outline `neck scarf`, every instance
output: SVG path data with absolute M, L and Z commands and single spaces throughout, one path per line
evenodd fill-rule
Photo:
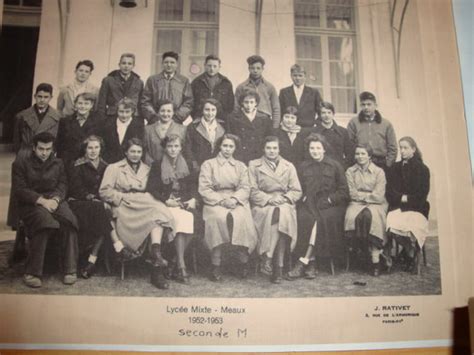
M 190 174 L 187 164 L 185 160 L 180 153 L 174 162 L 166 153 L 163 157 L 161 164 L 161 178 L 164 184 L 175 183 L 178 179 L 182 179 Z
M 280 126 L 283 131 L 287 132 L 289 138 L 292 145 L 297 135 L 301 130 L 301 126 L 297 125 L 296 125 L 292 128 L 288 128 L 288 127 L 284 125 L 283 121 L 282 121 Z
M 277 168 L 279 163 L 279 158 L 278 158 L 274 161 L 272 161 L 268 159 L 264 156 L 263 159 L 268 166 L 274 171 L 276 171 Z

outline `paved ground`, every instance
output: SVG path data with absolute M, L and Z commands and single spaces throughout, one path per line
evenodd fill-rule
M 73 286 L 65 286 L 61 283 L 60 275 L 55 272 L 55 261 L 50 262 L 50 267 L 46 271 L 43 288 L 35 291 L 23 285 L 21 278 L 23 267 L 19 264 L 12 268 L 6 268 L 8 258 L 12 249 L 14 233 L 5 225 L 10 188 L 10 170 L 13 154 L 0 153 L 0 271 L 0 293 L 56 294 L 69 295 L 147 296 L 160 297 L 246 297 L 326 297 L 367 296 L 418 295 L 441 294 L 438 237 L 429 237 L 426 243 L 426 249 L 429 265 L 422 267 L 421 275 L 412 275 L 395 268 L 391 274 L 384 274 L 377 278 L 371 277 L 361 270 L 352 270 L 346 273 L 339 269 L 335 276 L 330 275 L 325 264 L 322 265 L 322 270 L 315 280 L 286 281 L 279 285 L 272 285 L 264 275 L 252 275 L 246 280 L 241 280 L 232 275 L 229 269 L 223 282 L 217 284 L 207 280 L 205 268 L 199 267 L 197 275 L 193 275 L 191 285 L 183 285 L 172 282 L 169 290 L 163 291 L 154 288 L 149 282 L 149 272 L 147 264 L 139 261 L 127 267 L 127 277 L 121 281 L 116 268 L 111 276 L 102 271 L 89 280 L 80 280 Z M 354 285 L 355 281 L 364 285 Z

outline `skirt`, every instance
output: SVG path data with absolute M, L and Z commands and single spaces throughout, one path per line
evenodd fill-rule
M 400 235 L 405 236 L 409 236 L 410 232 L 415 237 L 420 248 L 422 248 L 426 239 L 428 235 L 428 221 L 424 215 L 419 212 L 411 211 L 407 211 L 403 212 L 399 209 L 392 211 L 388 213 L 387 218 L 387 230 Z
M 173 236 L 175 232 L 175 223 L 172 215 L 168 208 L 160 201 L 154 199 L 150 193 L 136 193 L 127 196 L 127 201 L 123 200 L 118 207 L 114 207 L 114 216 L 116 216 L 116 232 L 120 240 L 133 251 L 137 251 L 140 246 L 145 240 L 152 230 L 158 226 L 171 229 Z

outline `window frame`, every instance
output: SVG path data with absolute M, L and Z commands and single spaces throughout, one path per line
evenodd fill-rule
M 343 121 L 347 121 L 355 115 L 358 109 L 357 102 L 357 93 L 359 90 L 359 74 L 358 55 L 357 32 L 356 10 L 357 6 L 357 0 L 353 0 L 351 15 L 351 29 L 337 29 L 327 27 L 327 15 L 326 6 L 328 6 L 326 0 L 319 0 L 320 15 L 319 20 L 319 27 L 313 26 L 306 26 L 296 25 L 296 4 L 297 0 L 293 0 L 294 12 L 294 19 L 295 23 L 294 27 L 295 37 L 295 56 L 296 62 L 312 60 L 322 63 L 322 86 L 317 86 L 309 83 L 308 86 L 313 87 L 319 90 L 324 100 L 333 102 L 331 89 L 355 89 L 355 106 L 356 112 L 338 112 L 336 107 L 336 116 Z M 331 85 L 331 72 L 330 74 L 331 63 L 342 62 L 338 60 L 330 59 L 329 52 L 329 37 L 351 38 L 352 42 L 353 51 L 352 55 L 353 59 L 352 63 L 354 70 L 354 86 Z M 303 58 L 298 57 L 297 36 L 311 36 L 320 38 L 321 48 L 321 59 Z
M 191 0 L 183 0 L 183 19 L 178 21 L 162 20 L 159 19 L 159 12 L 160 0 L 155 0 L 156 2 L 154 18 L 153 31 L 152 59 L 151 68 L 151 73 L 159 73 L 158 68 L 161 61 L 161 55 L 164 53 L 159 53 L 157 44 L 158 34 L 160 30 L 181 30 L 181 49 L 179 52 L 180 58 L 178 72 L 181 72 L 182 64 L 188 62 L 189 58 L 197 56 L 195 53 L 192 53 L 182 50 L 185 49 L 190 51 L 192 47 L 191 41 L 192 37 L 192 32 L 197 30 L 208 31 L 214 31 L 215 35 L 216 48 L 215 53 L 206 53 L 203 59 L 210 54 L 218 55 L 219 47 L 219 27 L 220 5 L 219 0 L 216 0 L 216 22 L 202 21 L 191 21 Z M 203 62 L 201 73 L 203 72 L 204 64 Z

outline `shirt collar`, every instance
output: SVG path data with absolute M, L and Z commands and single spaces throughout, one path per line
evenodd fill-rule
M 214 130 L 217 128 L 217 122 L 215 118 L 210 124 L 203 118 L 202 120 L 201 118 L 201 123 L 203 126 L 207 131 Z
M 374 165 L 371 161 L 367 167 L 366 171 L 370 172 L 368 173 L 373 173 L 374 171 Z M 354 166 L 356 166 L 356 170 L 358 170 L 362 172 L 364 172 L 364 169 L 357 164 Z

